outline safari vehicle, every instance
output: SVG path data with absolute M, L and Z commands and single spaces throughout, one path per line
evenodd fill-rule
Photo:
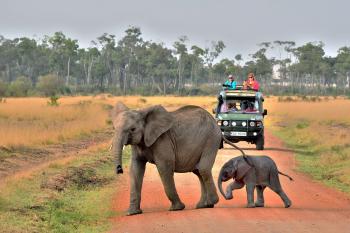
M 237 86 L 236 90 L 223 89 L 218 96 L 218 103 L 215 111 L 215 117 L 223 135 L 229 140 L 235 143 L 241 141 L 245 141 L 256 145 L 256 149 L 260 150 L 264 150 L 264 123 L 263 125 L 264 116 L 267 115 L 267 110 L 263 108 L 264 99 L 261 92 L 252 90 L 243 90 L 243 86 Z

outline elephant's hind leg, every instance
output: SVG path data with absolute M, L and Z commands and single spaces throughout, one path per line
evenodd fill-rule
M 207 194 L 205 186 L 203 179 L 200 174 L 198 170 L 199 169 L 195 169 L 193 172 L 198 178 L 200 182 L 201 188 L 201 196 L 199 201 L 196 206 L 196 208 L 205 208 L 207 205 L 206 201 L 207 199 Z
M 272 172 L 274 173 L 270 174 L 270 185 L 269 187 L 280 196 L 283 202 L 284 202 L 285 208 L 289 208 L 292 204 L 291 200 L 288 197 L 283 190 L 280 183 L 279 177 L 277 172 Z
M 197 208 L 212 208 L 219 200 L 211 171 L 214 163 L 215 162 L 215 158 L 219 147 L 220 141 L 216 141 L 218 142 L 213 142 L 207 143 L 203 150 L 200 161 L 199 162 L 196 167 L 197 167 L 199 173 L 202 178 L 204 185 L 205 190 L 206 188 L 206 193 L 202 193 L 202 195 L 206 195 L 206 204 Z M 214 138 L 210 139 L 214 141 Z

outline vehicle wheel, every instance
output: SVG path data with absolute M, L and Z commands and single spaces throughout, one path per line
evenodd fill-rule
M 257 137 L 256 144 L 256 149 L 259 150 L 264 150 L 264 137 L 265 136 L 261 135 Z

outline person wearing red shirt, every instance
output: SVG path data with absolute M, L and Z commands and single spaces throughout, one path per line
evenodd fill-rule
M 255 78 L 254 74 L 253 73 L 249 73 L 247 82 L 246 83 L 246 84 L 248 88 L 248 89 L 252 89 L 253 90 L 258 91 L 260 87 L 259 83 Z

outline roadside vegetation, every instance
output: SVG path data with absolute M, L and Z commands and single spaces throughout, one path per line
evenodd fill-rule
M 267 127 L 285 142 L 287 146 L 295 151 L 297 163 L 297 169 L 305 173 L 310 174 L 313 178 L 342 191 L 350 193 L 350 100 L 342 97 L 333 98 L 317 97 L 297 97 L 284 97 L 283 99 L 275 97 L 268 98 L 266 102 L 269 113 L 267 117 Z
M 1 185 L 0 192 L 0 226 L 1 232 L 60 232 L 64 233 L 71 232 L 104 232 L 108 230 L 110 225 L 109 218 L 118 214 L 111 209 L 112 198 L 117 188 L 116 183 L 116 178 L 114 170 L 114 159 L 106 149 L 98 149 L 67 163 L 55 163 L 46 168 L 42 171 L 34 173 L 29 177 L 9 181 Z M 126 168 L 129 162 L 130 150 L 126 149 L 124 160 Z

